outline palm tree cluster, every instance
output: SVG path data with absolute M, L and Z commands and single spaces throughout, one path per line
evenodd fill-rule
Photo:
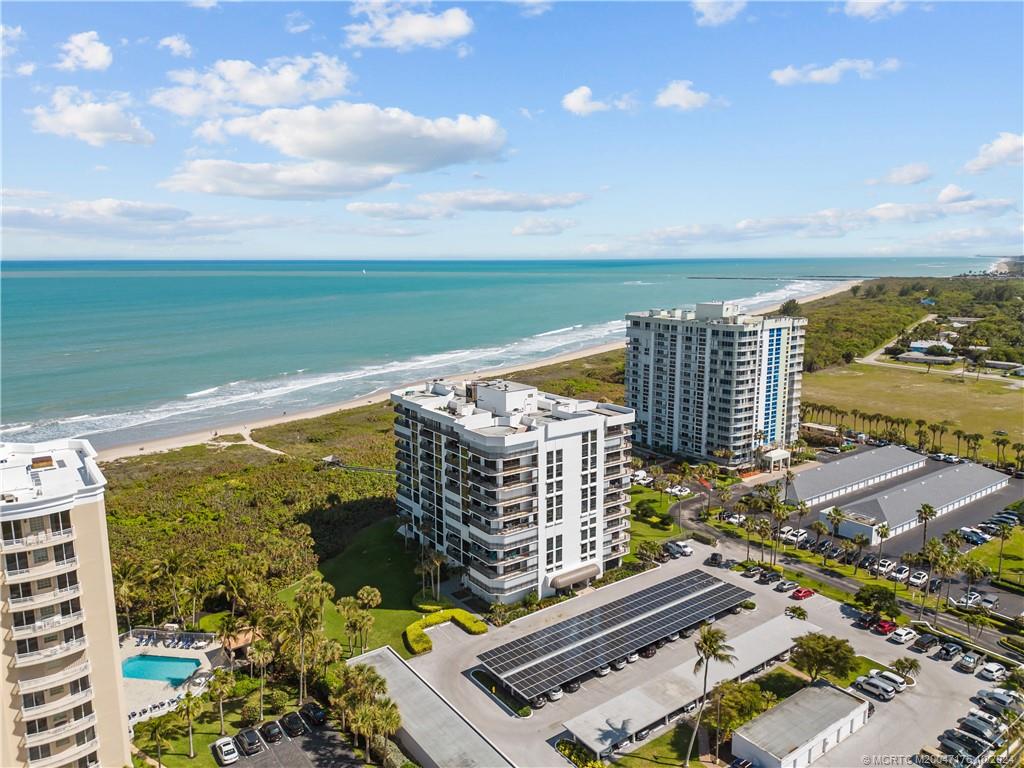
M 383 758 L 386 739 L 396 733 L 401 726 L 401 717 L 397 706 L 387 695 L 387 683 L 372 666 L 358 664 L 340 666 L 330 697 L 330 708 L 342 727 L 363 738 L 368 758 L 376 747 Z

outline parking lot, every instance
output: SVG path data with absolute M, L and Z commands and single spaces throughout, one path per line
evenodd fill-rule
M 695 543 L 695 556 L 671 561 L 657 569 L 570 600 L 478 637 L 471 637 L 448 624 L 429 630 L 435 647 L 432 653 L 412 659 L 410 665 L 481 730 L 518 765 L 557 766 L 563 761 L 552 748 L 557 739 L 565 736 L 564 722 L 624 692 L 636 688 L 693 657 L 693 639 L 666 644 L 653 658 L 639 661 L 603 678 L 587 677 L 579 690 L 521 720 L 500 706 L 469 674 L 478 665 L 477 654 L 490 648 L 675 575 L 700 566 L 711 549 Z M 902 656 L 917 656 L 923 664 L 917 685 L 890 702 L 874 701 L 877 711 L 868 726 L 819 763 L 835 766 L 861 765 L 862 755 L 914 755 L 923 745 L 934 744 L 937 736 L 971 708 L 970 697 L 989 683 L 952 669 L 952 664 L 918 656 L 908 648 L 853 626 L 854 615 L 839 604 L 818 594 L 800 603 L 808 612 L 808 619 L 828 633 L 848 639 L 858 653 L 887 664 Z M 785 594 L 773 591 L 770 586 L 755 585 L 735 572 L 705 567 L 710 573 L 756 591 L 756 611 L 723 618 L 716 625 L 733 637 L 783 612 L 793 601 Z M 794 619 L 794 633 L 799 633 L 799 621 Z
M 363 763 L 355 757 L 351 746 L 340 733 L 329 726 L 308 729 L 307 732 L 294 738 L 284 734 L 280 742 L 269 744 L 260 735 L 261 751 L 255 755 L 247 756 L 239 748 L 239 759 L 236 765 L 271 768 L 330 768 L 334 766 L 357 766 Z

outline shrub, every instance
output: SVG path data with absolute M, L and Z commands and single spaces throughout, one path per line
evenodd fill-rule
M 266 708 L 273 712 L 282 713 L 287 708 L 290 701 L 290 697 L 285 691 L 277 689 L 272 689 L 265 694 L 265 702 Z
M 249 702 L 242 707 L 240 715 L 243 726 L 251 726 L 258 722 L 260 713 L 258 702 Z
M 237 679 L 232 691 L 230 698 L 242 698 L 259 689 L 260 685 L 259 679 L 240 675 Z
M 403 634 L 407 647 L 412 654 L 417 655 L 432 651 L 432 642 L 425 632 L 425 628 L 442 624 L 450 621 L 468 633 L 476 635 L 487 633 L 487 624 L 475 617 L 467 611 L 457 608 L 451 608 L 434 612 L 409 625 Z
M 407 765 L 415 765 L 406 756 L 395 742 L 390 739 L 384 740 L 384 747 L 383 764 L 384 768 L 403 768 Z
M 586 747 L 577 743 L 563 739 L 557 743 L 556 748 L 559 752 L 579 768 L 584 768 L 593 763 L 596 759 L 596 755 Z
M 453 607 L 451 602 L 443 595 L 439 598 L 435 598 L 429 591 L 419 591 L 412 599 L 413 604 L 418 612 L 425 613 L 433 613 L 444 609 Z
M 531 716 L 532 710 L 529 705 L 523 705 L 516 710 L 516 713 L 519 717 L 524 718 Z
M 718 542 L 717 537 L 703 531 L 688 531 L 691 537 L 698 542 L 712 547 L 717 546 Z
M 745 610 L 754 610 L 756 607 L 756 603 L 750 600 L 746 600 L 740 603 L 740 607 Z

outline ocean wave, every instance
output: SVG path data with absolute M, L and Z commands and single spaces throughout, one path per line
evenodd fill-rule
M 188 398 L 193 398 L 200 397 L 216 392 L 219 388 L 219 386 L 215 386 L 210 388 L 186 394 L 185 397 Z
M 650 282 L 638 280 L 632 281 L 626 281 L 622 283 L 622 285 L 631 286 L 651 286 L 660 284 L 661 283 Z
M 779 287 L 772 290 L 759 292 L 752 297 L 739 299 L 734 302 L 747 311 L 780 303 L 795 298 L 797 299 L 819 293 L 835 285 L 833 281 L 799 279 L 791 281 L 780 282 Z

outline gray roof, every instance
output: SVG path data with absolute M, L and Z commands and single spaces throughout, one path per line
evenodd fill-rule
M 781 760 L 838 722 L 842 721 L 861 707 L 866 707 L 866 702 L 855 695 L 828 684 L 824 683 L 802 689 L 735 731 L 735 735 L 741 736 L 750 743 Z
M 1005 484 L 1008 480 L 1007 476 L 978 464 L 953 465 L 906 482 L 841 508 L 850 516 L 858 516 L 889 524 L 890 528 L 906 523 L 917 517 L 917 510 L 926 503 L 938 509 L 977 492 Z
M 400 736 L 411 740 L 439 766 L 446 768 L 513 768 L 513 763 L 501 753 L 461 714 L 442 697 L 389 647 L 385 646 L 352 659 L 353 663 L 363 663 L 374 667 L 387 682 L 389 696 L 398 706 L 402 721 Z
M 864 451 L 860 451 L 794 474 L 794 478 L 790 485 L 788 497 L 797 501 L 815 498 L 830 491 L 873 478 L 891 471 L 923 465 L 925 461 L 925 457 L 905 449 L 891 445 Z
M 682 664 L 631 690 L 621 694 L 592 709 L 564 722 L 565 727 L 580 741 L 598 754 L 605 752 L 638 730 L 655 722 L 701 696 L 704 673 L 694 674 L 695 655 Z M 713 663 L 708 667 L 708 690 L 721 681 L 737 677 L 790 649 L 795 637 L 821 629 L 808 621 L 796 621 L 784 616 L 777 616 L 738 636 L 727 639 L 737 660 L 733 666 Z

